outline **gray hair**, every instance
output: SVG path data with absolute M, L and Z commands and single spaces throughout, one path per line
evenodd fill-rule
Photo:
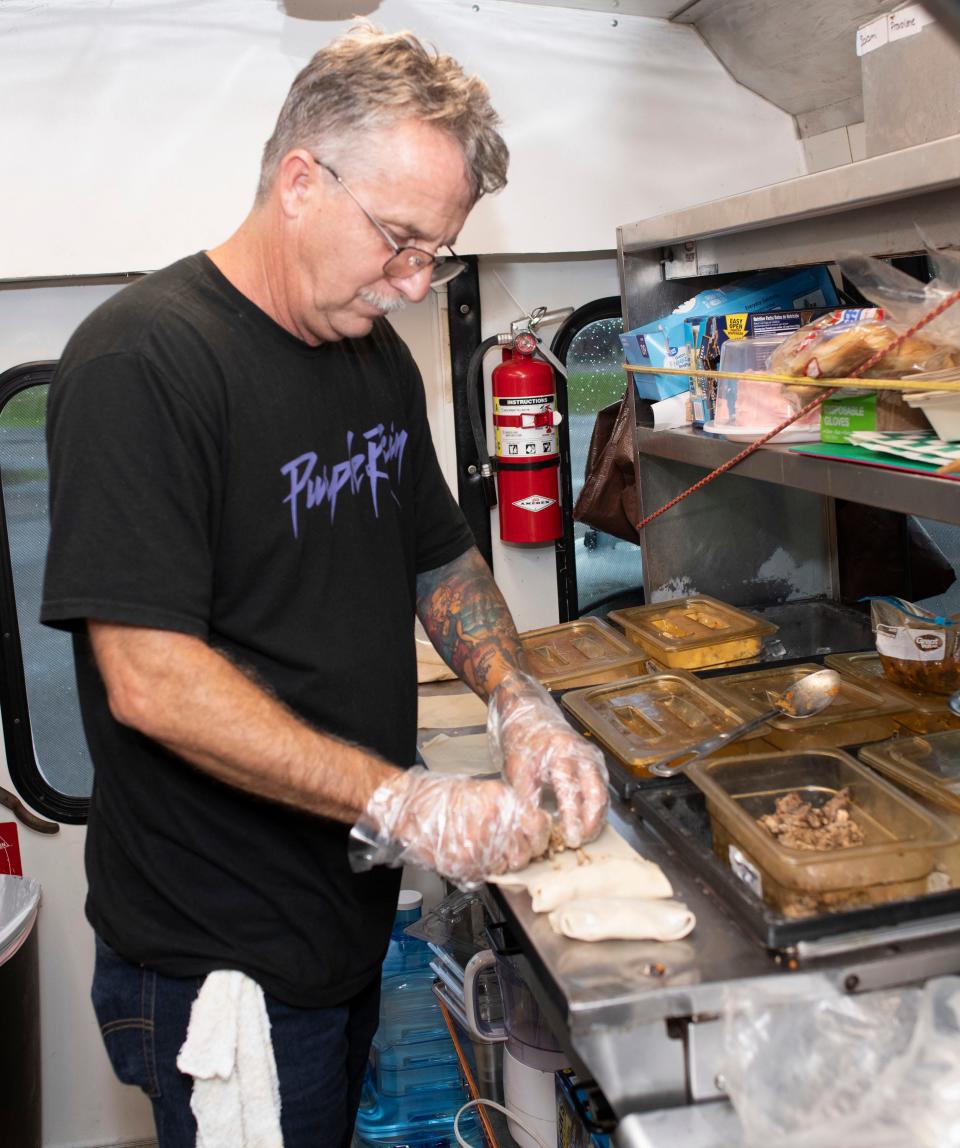
M 409 119 L 429 123 L 448 133 L 462 148 L 473 201 L 504 187 L 509 156 L 507 146 L 497 130 L 500 120 L 490 102 L 487 86 L 476 76 L 468 76 L 453 58 L 428 49 L 410 32 L 388 34 L 363 23 L 317 52 L 294 80 L 262 157 L 258 199 L 262 199 L 273 183 L 283 156 L 297 146 L 322 151 L 323 160 L 335 163 L 362 150 L 363 139 L 370 133 Z

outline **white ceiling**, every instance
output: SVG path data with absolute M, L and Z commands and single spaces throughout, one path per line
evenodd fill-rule
M 696 0 L 508 0 L 506 2 L 607 12 L 614 16 L 618 14 L 669 19 L 678 15 Z

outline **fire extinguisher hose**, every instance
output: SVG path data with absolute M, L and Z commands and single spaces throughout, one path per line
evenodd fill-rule
M 467 400 L 469 416 L 478 459 L 479 472 L 487 505 L 490 509 L 498 504 L 493 468 L 488 449 L 486 431 L 480 407 L 480 389 L 482 385 L 482 361 L 488 351 L 501 344 L 501 336 L 493 335 L 481 342 L 470 358 L 467 375 Z

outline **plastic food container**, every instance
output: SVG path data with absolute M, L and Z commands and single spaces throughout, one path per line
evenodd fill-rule
M 918 393 L 904 392 L 903 397 L 905 402 L 912 407 L 920 409 L 929 421 L 937 437 L 946 442 L 960 442 L 960 394 L 953 392 L 931 391 Z M 957 379 L 958 373 L 955 368 L 950 371 L 941 373 L 951 375 L 953 379 Z
M 903 737 L 863 748 L 859 753 L 861 759 L 899 785 L 934 802 L 938 805 L 955 813 L 960 813 L 960 729 L 935 733 L 928 737 Z
M 878 685 L 888 693 L 900 697 L 907 702 L 910 708 L 896 717 L 897 725 L 914 733 L 921 733 L 960 728 L 960 718 L 949 710 L 946 696 L 936 694 L 915 692 L 896 685 L 889 681 L 885 675 L 879 656 L 875 650 L 843 654 L 831 654 L 824 659 L 827 666 L 871 686 Z
M 881 772 L 897 785 L 909 791 L 910 795 L 920 806 L 940 819 L 946 827 L 960 839 L 960 731 L 941 731 L 928 737 L 900 738 L 864 748 L 858 753 L 862 761 Z M 960 840 L 936 852 L 937 867 L 944 875 L 944 884 L 948 887 L 960 887 Z
M 672 669 L 696 669 L 747 661 L 759 655 L 764 637 L 776 632 L 777 626 L 705 595 L 683 598 L 610 612 L 609 619 L 622 627 L 628 638 L 659 662 Z
M 625 681 L 565 693 L 561 702 L 601 743 L 633 772 L 643 776 L 650 776 L 646 765 L 672 752 L 681 750 L 715 734 L 734 727 L 745 719 L 742 711 L 722 700 L 693 676 L 681 671 L 641 676 Z M 727 751 L 743 755 L 753 743 L 745 741 L 732 744 Z
M 801 383 L 795 386 L 749 379 L 750 372 L 767 373 L 769 357 L 785 338 L 781 336 L 729 339 L 721 347 L 719 370 L 725 372 L 744 372 L 738 379 L 718 379 L 714 421 L 705 424 L 704 429 L 736 440 L 753 441 L 799 411 L 817 393 L 814 389 Z M 820 441 L 820 412 L 818 408 L 785 429 L 773 441 L 778 443 Z
M 693 764 L 687 774 L 704 793 L 711 820 L 714 850 L 755 893 L 786 916 L 799 917 L 917 896 L 939 886 L 942 875 L 934 869 L 936 851 L 956 843 L 955 835 L 933 814 L 926 811 L 905 794 L 843 752 L 834 750 L 739 757 Z M 774 811 L 776 799 L 794 791 L 812 805 L 821 806 L 846 787 L 851 801 L 850 814 L 865 834 L 863 845 L 826 850 L 786 848 L 756 820 Z
M 642 672 L 645 668 L 646 654 L 611 626 L 596 618 L 584 618 L 571 622 L 524 632 L 520 639 L 534 674 L 547 687 L 553 689 L 582 686 L 626 678 Z
M 833 748 L 883 740 L 893 735 L 897 728 L 895 716 L 908 710 L 910 702 L 891 693 L 879 683 L 874 685 L 841 676 L 838 695 L 825 710 L 809 718 L 796 719 L 785 716 L 770 719 L 765 737 L 780 749 Z M 713 683 L 717 693 L 752 717 L 769 708 L 768 693 L 782 694 L 801 678 L 822 668 L 815 663 L 791 666 L 776 666 L 723 678 Z

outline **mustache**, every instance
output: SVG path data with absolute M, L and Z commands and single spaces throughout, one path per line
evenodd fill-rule
M 363 302 L 375 307 L 385 314 L 397 312 L 403 309 L 408 301 L 402 296 L 387 296 L 371 290 L 363 290 L 359 292 L 359 296 Z

